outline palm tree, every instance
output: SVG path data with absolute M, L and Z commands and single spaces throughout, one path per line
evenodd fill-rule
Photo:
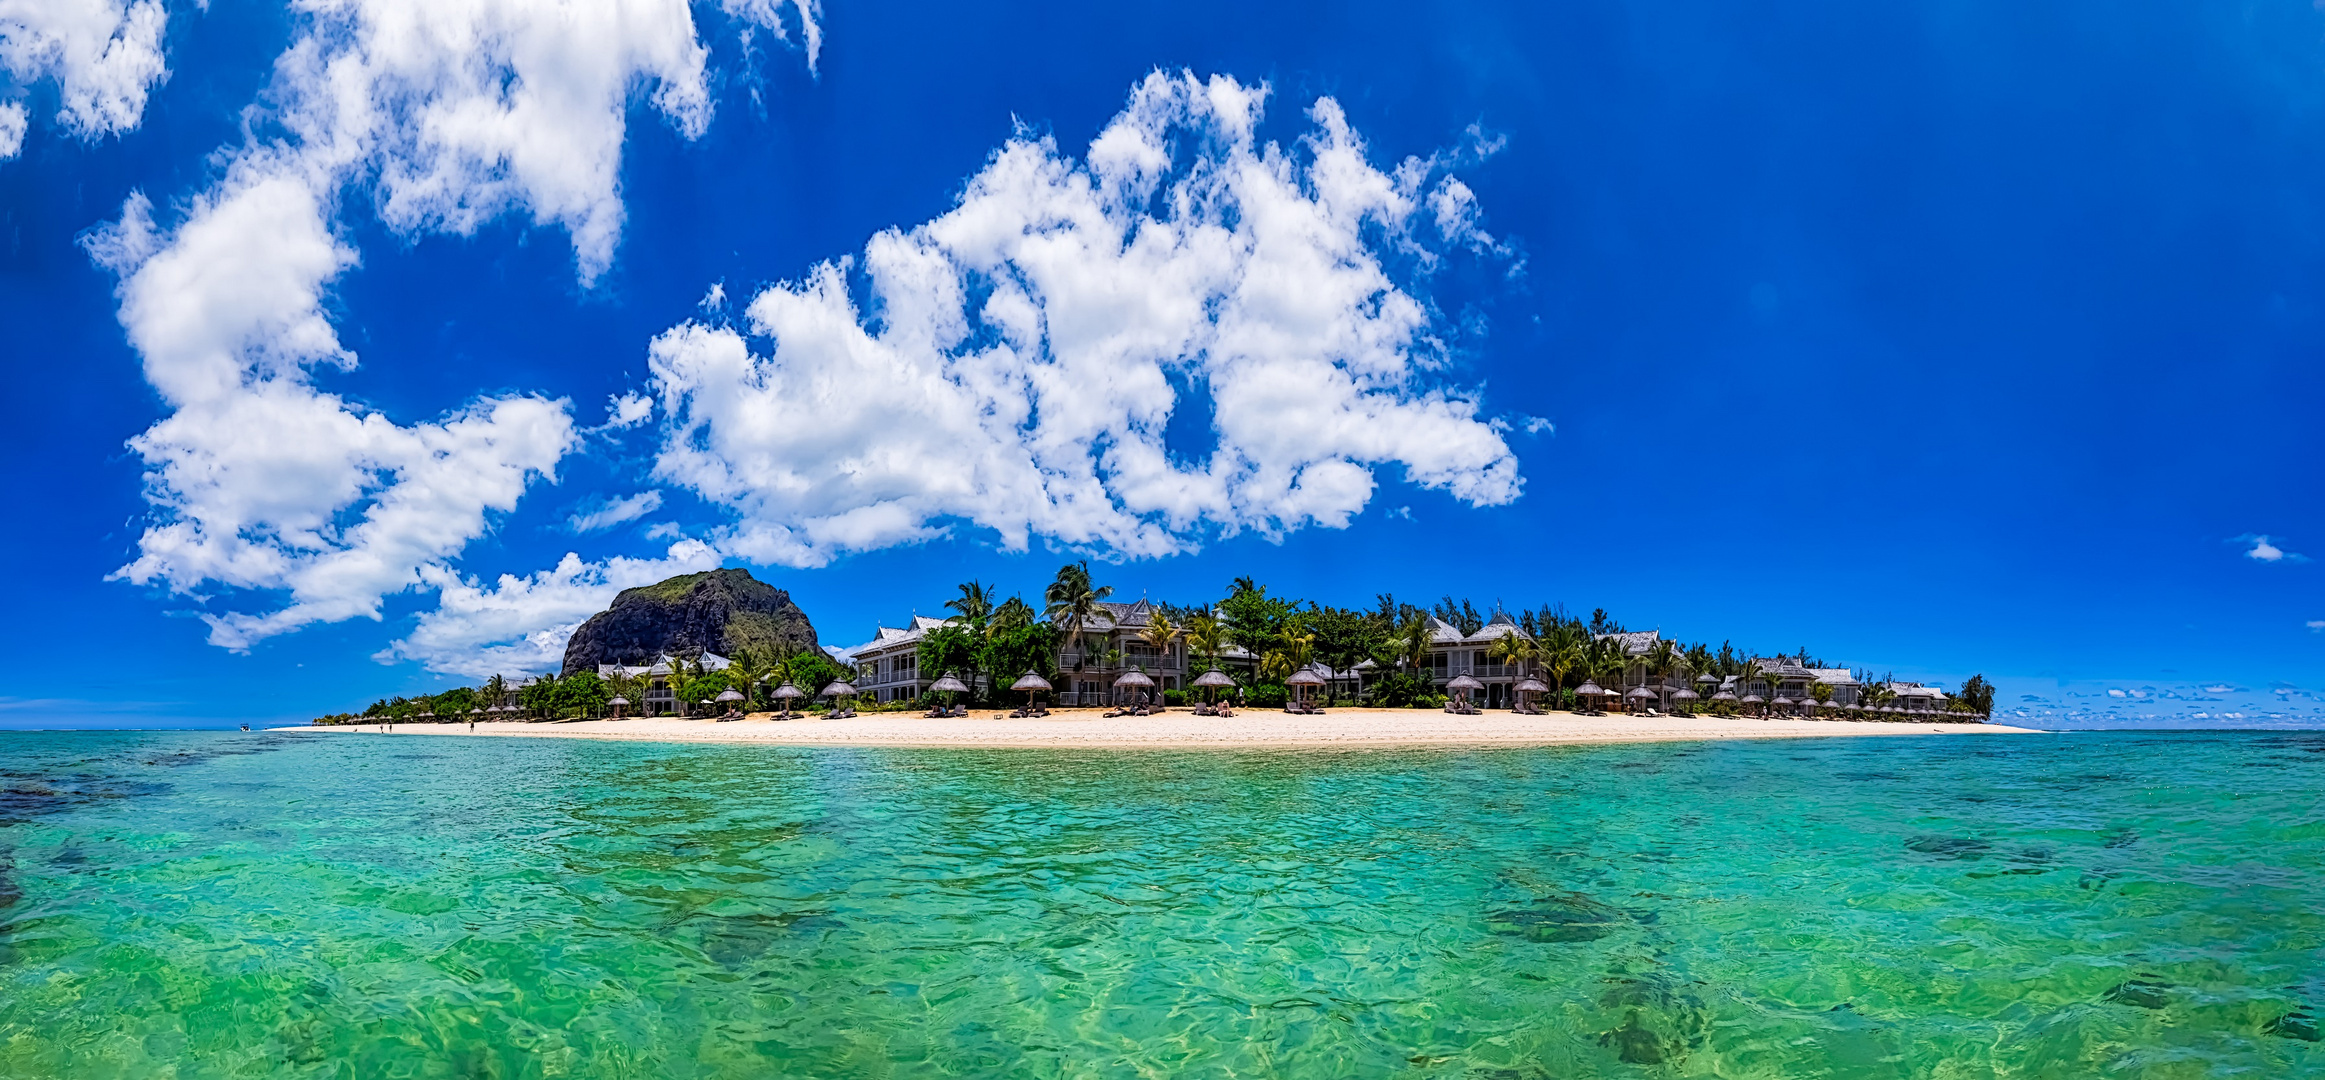
M 1279 649 L 1270 652 L 1262 659 L 1260 672 L 1262 676 L 1280 680 L 1299 670 L 1308 667 L 1313 661 L 1313 649 L 1314 635 L 1290 633 L 1285 635 L 1283 646 Z
M 1399 664 L 1411 665 L 1417 671 L 1431 667 L 1433 636 L 1427 617 L 1416 614 L 1405 622 L 1398 630 L 1394 642 L 1398 649 Z
M 1669 639 L 1658 639 L 1656 643 L 1648 652 L 1644 661 L 1646 670 L 1661 679 L 1667 679 L 1678 664 L 1680 654 L 1675 642 Z
M 1171 643 L 1177 635 L 1177 630 L 1160 607 L 1150 609 L 1149 623 L 1140 633 L 1141 638 L 1152 647 L 1157 656 L 1157 667 L 1161 666 Z
M 1764 709 L 1771 705 L 1780 694 L 1781 681 L 1780 676 L 1780 665 L 1772 662 L 1753 662 L 1752 667 L 1752 677 L 1766 682 L 1768 688 L 1765 696 L 1767 700 Z
M 670 673 L 667 679 L 667 684 L 672 693 L 672 699 L 678 716 L 683 717 L 688 714 L 688 705 L 686 689 L 687 676 L 687 661 L 680 657 L 672 656 L 669 663 Z
M 1514 674 L 1524 675 L 1523 665 L 1536 660 L 1540 654 L 1539 644 L 1535 639 L 1513 628 L 1510 632 L 1500 635 L 1488 649 L 1489 658 L 1498 664 L 1516 665 L 1521 669 Z
M 1599 640 L 1591 664 L 1594 674 L 1609 679 L 1616 691 L 1621 691 L 1629 669 L 1635 663 L 1620 637 L 1609 636 Z
M 1045 590 L 1045 615 L 1053 624 L 1066 632 L 1075 645 L 1075 653 L 1080 654 L 1081 638 L 1084 627 L 1101 612 L 1100 604 L 1111 595 L 1111 586 L 1093 586 L 1087 562 L 1083 561 L 1060 567 L 1055 579 Z
M 989 619 L 989 633 L 998 634 L 1030 625 L 1036 620 L 1037 615 L 1031 607 L 1018 596 L 1013 595 L 995 609 Z
M 762 678 L 770 671 L 772 666 L 763 652 L 755 648 L 740 649 L 727 673 L 729 684 L 744 695 L 743 710 L 749 711 L 755 694 L 760 687 Z
M 620 697 L 629 701 L 642 712 L 644 708 L 644 685 L 642 679 L 623 673 L 621 665 L 616 665 L 614 674 L 607 679 L 609 697 Z
M 988 586 L 973 580 L 958 585 L 961 595 L 943 606 L 956 612 L 946 622 L 963 625 L 980 636 L 986 635 L 995 606 Z
M 1226 644 L 1226 627 L 1211 611 L 1200 611 L 1189 616 L 1186 625 L 1187 644 L 1191 654 L 1200 658 L 1206 669 L 1217 665 Z
M 1553 675 L 1553 694 L 1562 694 L 1564 679 L 1569 672 L 1585 667 L 1589 658 L 1579 634 L 1568 627 L 1562 627 L 1544 652 L 1542 663 Z

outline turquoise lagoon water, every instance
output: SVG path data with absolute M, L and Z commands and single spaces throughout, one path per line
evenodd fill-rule
M 810 749 L 338 734 L 0 734 L 0 1076 L 844 1077 L 2276 1077 L 2325 1075 L 2325 733 L 1844 739 L 1462 752 L 1201 754 Z

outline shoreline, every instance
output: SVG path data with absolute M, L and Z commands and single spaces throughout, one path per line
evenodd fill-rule
M 1314 716 L 1253 709 L 1228 718 L 1202 717 L 1181 709 L 1156 716 L 1104 718 L 1098 708 L 1057 710 L 1045 718 L 1009 718 L 1004 711 L 974 710 L 968 717 L 937 719 L 914 713 L 878 713 L 837 720 L 812 717 L 780 722 L 761 712 L 739 721 L 663 718 L 556 722 L 480 721 L 472 732 L 466 724 L 397 724 L 392 733 L 473 737 L 577 738 L 636 741 L 844 747 L 1187 750 L 1514 747 L 1735 739 L 2047 733 L 1999 724 L 1659 716 L 1489 713 L 1461 716 L 1438 711 L 1349 707 Z M 383 734 L 380 724 L 273 727 L 272 731 Z

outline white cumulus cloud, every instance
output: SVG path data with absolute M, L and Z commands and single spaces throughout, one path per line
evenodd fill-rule
M 610 264 L 623 217 L 616 176 L 630 108 L 643 100 L 688 137 L 701 133 L 712 111 L 692 7 L 683 0 L 295 0 L 296 31 L 241 145 L 221 151 L 217 179 L 184 202 L 179 221 L 161 228 L 145 195 L 132 195 L 119 222 L 91 236 L 91 255 L 119 275 L 120 320 L 170 414 L 130 443 L 144 460 L 153 519 L 119 577 L 193 596 L 209 584 L 281 594 L 280 607 L 207 615 L 213 643 L 235 649 L 312 622 L 379 616 L 384 596 L 461 581 L 450 562 L 579 443 L 569 403 L 524 393 L 477 399 L 433 420 L 405 425 L 316 386 L 316 372 L 356 365 L 324 308 L 330 287 L 359 260 L 336 226 L 342 206 L 369 207 L 401 234 L 468 233 L 492 218 L 520 212 L 571 236 L 578 278 L 591 282 Z M 782 34 L 784 10 L 811 19 L 806 4 L 753 6 L 742 14 Z
M 653 399 L 642 394 L 626 393 L 609 399 L 607 419 L 602 427 L 609 429 L 624 429 L 634 427 L 646 421 L 652 415 Z
M 0 102 L 0 160 L 12 159 L 21 152 L 23 142 L 28 129 L 28 112 L 23 104 L 16 102 Z
M 1431 158 L 1378 168 L 1335 100 L 1318 99 L 1307 112 L 1313 128 L 1292 148 L 1256 138 L 1267 88 L 1155 72 L 1077 162 L 1047 140 L 1021 135 L 997 150 L 945 216 L 874 236 L 862 254 L 757 293 L 744 311 L 744 329 L 689 321 L 661 334 L 650 347 L 652 383 L 668 421 L 657 474 L 736 511 L 722 546 L 754 560 L 813 567 L 841 554 L 930 538 L 958 519 L 993 530 L 1007 549 L 1024 549 L 1035 535 L 1072 547 L 1128 558 L 1190 550 L 1211 533 L 1280 535 L 1311 524 L 1342 528 L 1372 497 L 1379 467 L 1478 506 L 1510 502 L 1522 489 L 1515 457 L 1472 398 L 1434 377 L 1444 354 L 1433 311 L 1392 267 L 1435 265 L 1433 243 L 1488 244 L 1472 197 Z M 1174 413 L 1207 411 L 1210 444 L 1188 454 L 1163 442 Z
M 439 591 L 438 607 L 422 615 L 412 633 L 375 657 L 383 662 L 414 660 L 433 671 L 479 678 L 557 671 L 568 639 L 581 622 L 607 607 L 619 590 L 718 567 L 719 555 L 700 541 L 681 540 L 660 559 L 615 558 L 589 563 L 570 551 L 553 568 L 526 575 L 502 575 L 490 586 L 437 565 L 423 570 L 429 586 Z
M 61 104 L 55 121 L 80 138 L 89 139 L 130 131 L 138 127 L 150 90 L 168 74 L 162 45 L 168 17 L 160 0 L 140 0 L 127 4 L 114 0 L 0 0 L 0 68 L 16 83 L 54 82 Z M 4 133 L 11 123 L 0 116 L 0 158 L 15 156 Z M 14 125 L 20 143 L 26 115 L 22 105 L 13 105 Z
M 2307 562 L 2307 556 L 2286 550 L 2266 534 L 2246 534 L 2232 539 L 2229 543 L 2248 544 L 2245 556 L 2255 561 L 2267 563 L 2292 562 Z

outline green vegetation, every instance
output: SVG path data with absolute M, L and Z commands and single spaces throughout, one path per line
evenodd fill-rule
M 541 721 L 612 717 L 611 699 L 621 696 L 630 704 L 621 710 L 623 716 L 642 716 L 650 679 L 638 676 L 602 677 L 592 671 L 561 677 L 551 671 L 517 686 L 497 674 L 478 687 L 459 687 L 431 695 L 377 700 L 361 713 L 338 713 L 315 718 L 316 725 L 396 723 L 461 723 L 482 718 L 471 711 L 499 705 L 515 708 L 515 713 L 488 714 L 495 720 L 517 719 Z M 746 648 L 723 670 L 711 671 L 696 659 L 676 658 L 668 681 L 691 715 L 700 715 L 703 703 L 730 689 L 745 694 L 744 710 L 776 708 L 772 691 L 785 680 L 794 683 L 812 699 L 830 682 L 854 679 L 854 672 L 818 650 Z
M 1498 603 L 1482 610 L 1470 599 L 1446 596 L 1427 609 L 1381 593 L 1370 608 L 1344 608 L 1277 594 L 1250 577 L 1236 577 L 1219 598 L 1184 605 L 1157 601 L 1151 621 L 1128 629 L 1156 653 L 1183 639 L 1193 676 L 1216 666 L 1234 678 L 1244 703 L 1258 708 L 1282 704 L 1289 674 L 1319 662 L 1336 672 L 1361 671 L 1357 700 L 1384 707 L 1436 707 L 1445 701 L 1433 680 L 1432 616 L 1469 636 L 1498 621 L 1522 630 L 1484 645 L 1487 663 L 1514 666 L 1549 685 L 1548 707 L 1575 708 L 1580 684 L 1593 679 L 1613 688 L 1657 676 L 1665 685 L 1690 686 L 1701 676 L 1754 678 L 1777 659 L 1814 669 L 1834 666 L 1802 650 L 1765 661 L 1725 640 L 1717 646 L 1659 638 L 1641 654 L 1630 651 L 1623 625 L 1602 608 L 1583 619 L 1554 604 L 1511 612 Z M 918 668 L 929 681 L 949 673 L 970 686 L 969 703 L 988 706 L 1016 703 L 1007 686 L 1029 671 L 1054 679 L 1063 645 L 1075 666 L 1121 660 L 1107 643 L 1084 649 L 1084 633 L 1101 619 L 1113 587 L 1096 583 L 1087 560 L 1063 565 L 1042 592 L 1042 609 L 974 579 L 961 584 L 945 624 L 923 635 L 917 647 Z M 458 722 L 491 705 L 511 707 L 528 720 L 606 717 L 615 696 L 628 700 L 625 716 L 644 710 L 648 679 L 583 672 L 562 679 L 550 673 L 515 686 L 497 675 L 480 686 L 377 701 L 361 713 L 320 717 L 315 723 Z M 745 642 L 722 672 L 680 658 L 670 681 L 691 714 L 729 688 L 745 694 L 744 711 L 776 708 L 771 690 L 789 681 L 813 700 L 832 681 L 855 680 L 856 672 L 821 651 L 788 644 L 768 616 L 744 612 L 727 623 L 728 638 Z M 1972 676 L 1946 703 L 1951 711 L 1990 716 L 1996 690 L 1983 674 Z M 1851 671 L 1862 688 L 1859 708 L 1894 704 L 1889 675 Z M 698 573 L 643 588 L 657 597 L 683 599 L 703 576 Z M 1819 704 L 1832 702 L 1835 687 L 1818 681 L 1806 691 Z M 1331 705 L 1346 694 L 1348 680 L 1334 680 L 1324 698 Z M 1735 703 L 1705 701 L 1698 708 L 1732 713 Z
M 990 706 L 1014 702 L 1006 688 L 1027 671 L 1052 677 L 1063 635 L 1054 623 L 1038 621 L 1033 608 L 1017 595 L 996 604 L 992 588 L 973 580 L 959 585 L 960 596 L 944 605 L 954 612 L 945 625 L 924 635 L 915 653 L 919 669 L 930 680 L 951 674 L 970 687 L 969 703 Z M 1097 606 L 1111 591 L 1091 588 L 1085 563 L 1067 567 L 1078 574 L 1076 588 L 1062 599 L 1055 586 L 1045 600 L 1055 611 L 1078 610 L 1072 618 L 1077 628 L 1100 611 Z

